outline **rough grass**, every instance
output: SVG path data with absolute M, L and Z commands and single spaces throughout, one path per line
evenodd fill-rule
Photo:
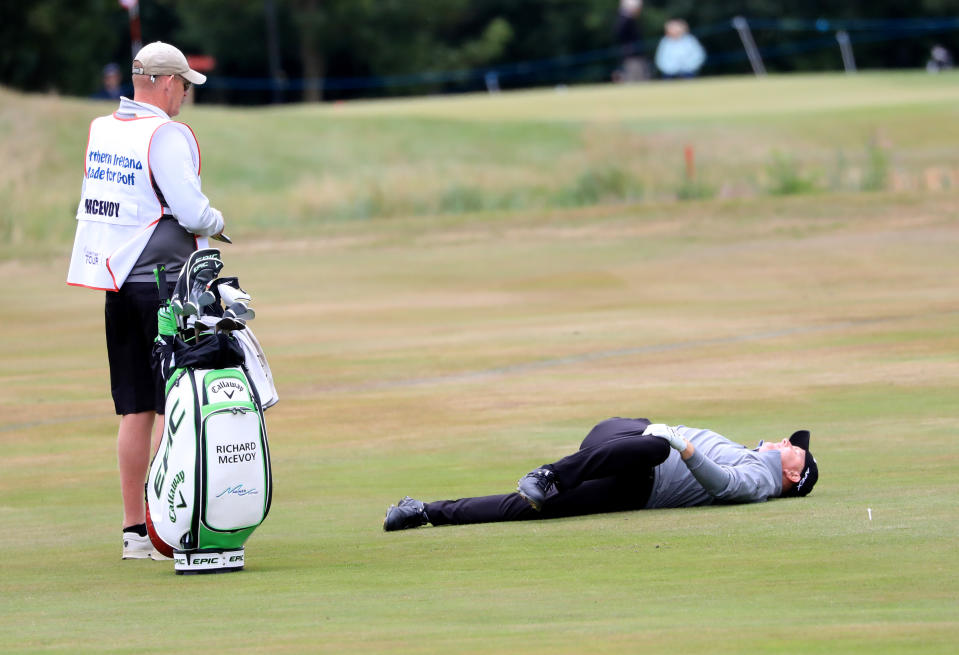
M 959 155 L 941 136 L 959 117 L 959 90 L 955 74 L 933 76 L 918 72 L 891 74 L 774 76 L 767 79 L 733 78 L 627 86 L 578 87 L 561 92 L 545 91 L 239 110 L 205 106 L 186 107 L 182 117 L 196 130 L 203 155 L 204 188 L 227 217 L 233 233 L 310 234 L 330 223 L 388 217 L 551 209 L 600 203 L 671 202 L 686 199 L 865 190 L 947 190 L 959 187 Z M 54 250 L 71 240 L 88 122 L 114 109 L 111 103 L 0 92 L 0 259 Z M 687 176 L 685 149 L 694 153 L 693 178 Z

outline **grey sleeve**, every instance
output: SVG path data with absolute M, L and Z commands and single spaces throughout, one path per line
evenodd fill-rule
M 696 450 L 691 458 L 684 462 L 693 476 L 711 496 L 720 501 L 733 503 L 762 502 L 777 494 L 775 489 L 776 481 L 771 479 L 770 474 L 761 462 L 745 463 L 733 466 L 723 466 L 712 461 Z
M 730 479 L 729 471 L 705 457 L 699 450 L 695 450 L 692 456 L 684 462 L 694 477 L 712 497 L 717 497 L 727 486 Z

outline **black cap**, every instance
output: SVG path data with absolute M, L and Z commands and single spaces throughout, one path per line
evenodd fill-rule
M 815 459 L 809 450 L 810 432 L 807 430 L 800 430 L 793 433 L 789 439 L 790 443 L 801 448 L 805 451 L 805 459 L 804 466 L 801 472 L 799 481 L 788 491 L 782 496 L 804 496 L 811 492 L 818 479 L 818 467 Z

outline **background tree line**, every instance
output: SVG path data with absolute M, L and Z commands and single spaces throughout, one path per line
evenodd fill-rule
M 466 91 L 485 88 L 486 80 L 477 71 L 502 70 L 497 80 L 501 88 L 606 81 L 617 66 L 614 35 L 619 0 L 143 0 L 139 6 L 143 41 L 163 40 L 174 43 L 187 53 L 210 55 L 217 61 L 209 84 L 199 91 L 198 100 L 242 104 Z M 823 2 L 804 0 L 746 0 L 712 3 L 689 0 L 646 1 L 639 17 L 642 50 L 650 57 L 668 17 L 685 17 L 710 54 L 704 74 L 746 73 L 750 71 L 738 35 L 728 24 L 736 14 L 757 20 L 794 19 L 794 29 L 756 29 L 753 34 L 761 50 L 788 42 L 800 44 L 787 54 L 766 59 L 768 71 L 837 70 L 841 64 L 838 48 L 829 45 L 832 29 L 810 30 L 807 23 L 823 18 L 832 21 L 875 19 L 952 19 L 959 15 L 957 0 L 854 0 Z M 28 91 L 49 91 L 86 96 L 98 88 L 103 64 L 117 61 L 126 72 L 131 52 L 128 14 L 115 0 L 4 0 L 0 5 L 0 84 Z M 939 25 L 923 32 L 897 33 L 895 26 L 853 45 L 859 68 L 922 67 L 932 45 L 941 43 L 954 52 L 959 44 L 959 28 Z

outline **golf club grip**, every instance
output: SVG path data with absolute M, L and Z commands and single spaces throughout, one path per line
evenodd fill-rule
M 170 299 L 170 290 L 166 278 L 166 265 L 160 264 L 153 270 L 157 288 L 158 294 L 161 304 L 166 304 Z

